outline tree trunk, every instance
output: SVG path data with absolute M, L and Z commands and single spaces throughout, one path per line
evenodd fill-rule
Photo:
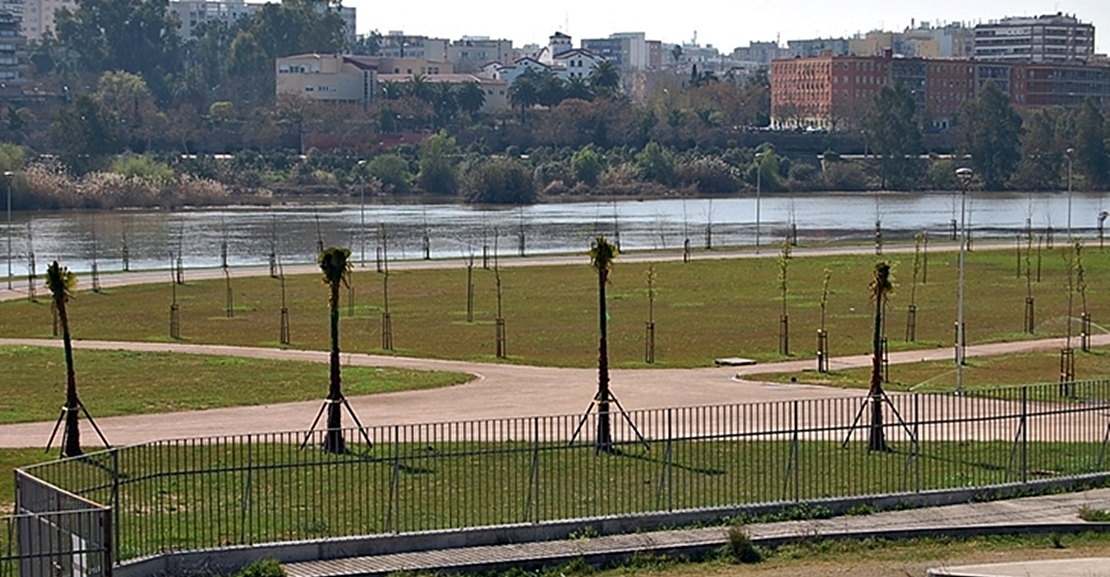
M 64 300 L 60 302 L 56 301 L 59 318 L 62 328 L 67 375 L 67 381 L 65 411 L 65 427 L 63 435 L 65 439 L 62 456 L 67 457 L 74 457 L 83 454 L 80 443 L 80 432 L 78 420 L 80 403 L 78 399 L 71 342 L 66 305 Z
M 598 419 L 595 452 L 609 452 L 613 451 L 611 432 L 609 394 L 609 365 L 607 345 L 607 332 L 606 281 L 606 275 L 604 270 L 599 270 L 599 334 L 598 381 Z
M 340 355 L 339 344 L 339 284 L 334 282 L 331 286 L 331 301 L 330 320 L 331 336 L 330 365 L 330 380 L 327 409 L 326 424 L 327 430 L 324 445 L 324 451 L 335 453 L 345 453 L 345 448 L 341 420 L 341 404 L 343 400 L 341 389 Z
M 870 431 L 868 447 L 868 451 L 879 451 L 888 452 L 889 448 L 885 441 L 885 434 L 883 423 L 882 403 L 884 394 L 882 388 L 882 354 L 881 343 L 883 300 L 883 291 L 881 287 L 876 291 L 876 307 L 873 338 L 873 352 L 872 371 L 869 392 L 869 401 L 871 410 Z

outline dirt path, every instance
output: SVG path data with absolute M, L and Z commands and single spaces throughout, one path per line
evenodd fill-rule
M 391 393 L 349 399 L 363 422 L 384 425 L 581 413 L 596 389 L 595 369 L 541 367 L 357 354 L 343 354 L 343 363 L 352 366 L 375 366 L 463 372 L 477 376 L 471 383 L 448 388 Z M 750 379 L 759 374 L 797 371 L 814 368 L 813 359 L 739 367 L 716 367 L 696 369 L 617 369 L 612 372 L 612 387 L 626 409 L 637 409 L 860 396 L 862 391 L 806 385 L 783 385 Z M 307 428 L 321 402 L 311 401 L 187 412 L 113 417 L 97 419 L 114 444 L 134 444 L 156 439 L 289 431 Z M 76 348 L 213 355 L 327 363 L 327 352 L 210 345 L 76 341 Z M 53 422 L 0 425 L 0 447 L 25 447 L 41 445 L 49 435 Z M 967 356 L 989 356 L 1055 349 L 1060 346 L 1060 338 L 969 346 Z M 893 364 L 952 359 L 950 348 L 895 352 L 889 358 Z M 870 366 L 869 355 L 833 358 L 829 363 L 834 370 Z M 0 345 L 62 346 L 58 340 L 0 339 Z M 1091 337 L 1093 346 L 1110 345 L 1110 334 Z

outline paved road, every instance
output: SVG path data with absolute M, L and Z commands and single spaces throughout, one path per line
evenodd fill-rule
M 541 367 L 344 353 L 342 362 L 351 366 L 375 366 L 462 372 L 477 376 L 468 384 L 438 389 L 392 393 L 350 398 L 351 404 L 365 424 L 384 425 L 532 416 L 575 414 L 582 412 L 596 390 L 596 369 Z M 611 386 L 626 409 L 636 409 L 861 396 L 861 391 L 806 385 L 785 385 L 751 380 L 755 375 L 813 369 L 815 360 L 802 360 L 741 367 L 718 367 L 694 369 L 613 369 Z M 319 401 L 215 409 L 178 413 L 110 417 L 97 419 L 114 444 L 133 444 L 157 439 L 287 431 L 308 428 L 320 402 Z M 327 363 L 326 351 L 314 351 L 168 343 L 131 343 L 104 341 L 74 341 L 76 348 L 182 353 Z M 49 435 L 52 421 L 0 426 L 0 447 L 40 446 Z M 1043 340 L 968 346 L 968 357 L 998 355 L 1057 349 L 1061 339 Z M 952 350 L 945 348 L 890 353 L 892 364 L 952 359 Z M 831 358 L 832 370 L 870 366 L 870 355 Z M 0 345 L 62 346 L 57 340 L 0 339 Z M 1110 346 L 1110 334 L 1091 337 L 1093 346 Z

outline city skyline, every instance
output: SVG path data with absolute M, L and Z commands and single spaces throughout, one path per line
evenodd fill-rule
M 925 7 L 887 2 L 878 5 L 860 0 L 845 0 L 835 3 L 812 0 L 784 0 L 776 3 L 709 0 L 684 5 L 648 10 L 642 3 L 620 0 L 598 3 L 567 0 L 546 10 L 540 5 L 494 0 L 460 10 L 457 3 L 435 0 L 424 4 L 417 13 L 404 3 L 373 3 L 368 0 L 345 0 L 345 4 L 358 9 L 357 31 L 361 34 L 374 30 L 384 34 L 399 29 L 407 34 L 456 39 L 466 35 L 510 39 L 517 46 L 534 43 L 543 45 L 554 31 L 569 33 L 574 39 L 606 37 L 615 32 L 645 32 L 648 38 L 670 43 L 692 42 L 696 32 L 697 44 L 711 45 L 724 53 L 756 41 L 778 41 L 785 46 L 787 40 L 814 38 L 847 37 L 877 29 L 897 31 L 926 22 L 935 25 L 957 21 L 972 25 L 1010 17 L 1031 16 L 1064 12 L 1096 26 L 1096 52 L 1106 54 L 1110 49 L 1110 3 L 1100 0 L 1061 2 L 1042 0 L 987 0 L 973 3 L 953 0 L 934 0 Z

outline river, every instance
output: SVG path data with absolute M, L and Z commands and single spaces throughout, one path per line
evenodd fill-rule
M 343 204 L 153 211 L 14 212 L 11 227 L 0 225 L 11 238 L 13 271 L 17 277 L 26 274 L 32 251 L 39 273 L 55 258 L 78 273 L 90 270 L 95 259 L 102 272 L 122 269 L 125 245 L 131 270 L 170 268 L 172 255 L 180 252 L 186 268 L 221 266 L 224 243 L 229 266 L 267 264 L 273 249 L 283 263 L 302 263 L 314 261 L 318 243 L 351 247 L 354 260 L 375 261 L 383 229 L 388 259 L 423 259 L 426 233 L 430 258 L 460 258 L 472 253 L 480 257 L 484 246 L 503 254 L 519 254 L 522 230 L 525 255 L 586 251 L 595 234 L 618 238 L 623 250 L 680 249 L 688 237 L 693 248 L 705 247 L 707 228 L 711 228 L 713 246 L 755 245 L 756 239 L 756 197 L 721 199 L 670 199 L 540 204 L 519 208 L 494 208 L 449 204 Z M 799 244 L 810 245 L 844 241 L 871 242 L 877 219 L 881 222 L 884 240 L 906 240 L 923 231 L 936 240 L 950 237 L 952 221 L 960 218 L 960 193 L 879 193 L 764 194 L 759 200 L 759 243 L 772 251 L 795 226 Z M 1025 230 L 1028 221 L 1042 234 L 1049 226 L 1062 235 L 1069 221 L 1067 193 L 970 193 L 965 212 L 974 238 L 1011 238 Z M 1092 240 L 1097 239 L 1098 214 L 1110 206 L 1101 194 L 1073 193 L 1071 207 L 1073 234 Z M 6 237 L 0 253 L 6 254 Z

